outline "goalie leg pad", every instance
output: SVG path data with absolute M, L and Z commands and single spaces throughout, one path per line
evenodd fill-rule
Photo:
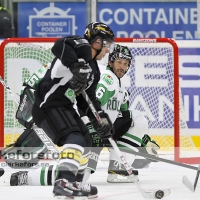
M 37 164 L 42 157 L 43 159 L 44 154 L 48 151 L 47 149 L 36 134 L 32 129 L 26 129 L 19 137 L 15 143 L 8 145 L 1 150 L 1 155 L 7 164 L 12 168 L 29 168 Z

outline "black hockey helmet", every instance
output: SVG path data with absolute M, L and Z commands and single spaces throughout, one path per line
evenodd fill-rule
M 119 45 L 120 44 L 116 44 L 115 43 L 114 48 L 112 53 L 109 53 L 109 62 L 113 62 L 117 59 L 124 59 L 129 61 L 129 66 L 126 72 L 127 72 L 132 62 L 132 56 L 131 52 L 127 46 Z
M 108 25 L 105 24 L 100 22 L 95 22 L 88 24 L 86 27 L 85 31 L 84 36 L 90 43 L 94 41 L 97 37 L 102 38 L 103 41 L 107 41 L 111 43 L 115 42 L 114 41 L 114 34 L 113 32 Z

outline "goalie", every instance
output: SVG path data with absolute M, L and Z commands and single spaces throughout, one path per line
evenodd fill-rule
M 114 123 L 115 134 L 113 136 L 119 147 L 126 147 L 131 149 L 134 151 L 140 151 L 157 156 L 157 151 L 160 146 L 147 135 L 148 125 L 146 118 L 138 111 L 134 110 L 128 110 L 128 99 L 129 95 L 126 89 L 121 84 L 120 78 L 122 78 L 129 68 L 131 64 L 132 56 L 130 51 L 127 47 L 119 45 L 115 45 L 113 53 L 109 54 L 109 65 L 106 70 L 102 71 L 101 79 L 98 85 L 96 92 L 98 98 L 101 103 L 102 108 L 107 112 Z M 56 166 L 50 166 L 27 172 L 17 172 L 11 176 L 11 185 L 18 185 L 18 179 L 25 180 L 21 182 L 21 184 L 38 185 L 51 185 L 55 177 Z M 109 146 L 109 142 L 101 139 L 98 134 L 93 128 L 88 118 L 83 116 L 82 118 L 88 128 L 93 139 L 93 146 L 88 165 L 87 170 L 84 176 L 84 183 L 89 177 L 91 172 L 95 172 L 99 154 L 104 146 Z M 132 177 L 128 175 L 122 164 L 113 150 L 110 148 L 110 161 L 107 182 L 133 182 Z M 126 159 L 133 168 L 141 168 L 152 161 L 143 159 L 142 163 L 136 160 L 134 154 L 124 154 Z M 113 102 L 118 102 L 118 109 L 111 106 Z M 48 179 L 44 176 L 49 173 Z M 40 180 L 44 180 L 41 183 Z

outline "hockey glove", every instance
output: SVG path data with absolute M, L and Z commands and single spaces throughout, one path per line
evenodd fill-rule
M 90 134 L 92 137 L 92 147 L 103 147 L 103 142 L 102 138 L 101 138 L 93 127 L 91 123 L 87 123 L 86 125 L 88 129 Z
M 79 62 L 76 62 L 70 65 L 69 68 L 73 75 L 69 82 L 71 87 L 74 91 L 77 94 L 82 92 L 85 88 L 87 83 L 87 79 L 88 79 L 90 75 L 91 69 L 88 63 L 87 65 L 83 59 L 79 59 Z
M 142 147 L 146 147 L 147 143 L 150 141 L 151 141 L 151 139 L 149 135 L 145 134 L 142 139 L 142 144 L 141 145 Z
M 146 149 L 149 154 L 157 156 L 157 150 L 161 149 L 160 148 L 160 146 L 153 140 L 152 140 L 148 142 L 146 146 Z
M 91 115 L 89 117 L 92 124 L 94 128 L 102 139 L 107 139 L 111 137 L 114 133 L 114 129 L 111 121 L 108 115 L 108 114 L 103 111 L 100 111 L 98 112 L 102 120 L 102 124 L 99 124 L 99 123 L 93 114 L 89 114 Z
M 157 151 L 158 149 L 159 151 L 160 147 L 154 140 L 151 140 L 150 136 L 149 136 L 146 134 L 145 134 L 142 139 L 142 145 L 141 143 L 142 150 L 141 148 L 140 152 L 145 153 L 152 154 L 150 155 L 158 156 Z M 157 161 L 149 159 L 147 160 L 151 160 L 153 162 L 157 162 Z

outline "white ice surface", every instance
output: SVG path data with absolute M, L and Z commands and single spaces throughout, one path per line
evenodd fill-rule
M 151 163 L 149 167 L 144 169 L 139 170 L 140 183 L 144 190 L 155 190 L 167 188 L 171 189 L 171 194 L 167 197 L 162 199 L 171 200 L 200 200 L 200 180 L 197 185 L 196 190 L 194 193 L 184 186 L 182 182 L 182 178 L 185 174 L 193 184 L 196 175 L 196 171 L 173 165 L 159 162 L 160 163 Z M 134 183 L 107 183 L 107 171 L 108 161 L 100 161 L 96 172 L 90 176 L 90 178 L 88 182 L 94 185 L 98 188 L 98 200 L 142 200 L 144 199 L 138 190 Z M 12 187 L 5 184 L 4 181 L 10 174 L 10 173 L 15 172 L 13 169 L 6 168 L 6 172 L 0 179 L 0 200 L 51 200 L 56 200 L 52 194 L 52 186 L 18 186 Z M 1 168 L 6 163 L 0 162 L 0 166 Z

